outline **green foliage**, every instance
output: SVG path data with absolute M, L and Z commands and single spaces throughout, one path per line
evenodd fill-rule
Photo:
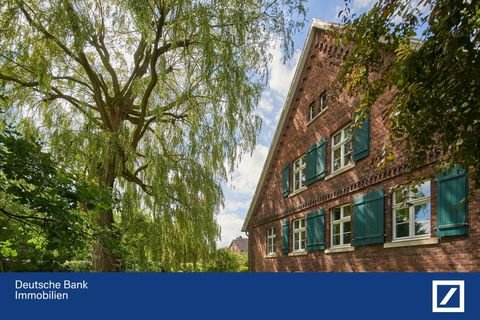
M 4 125 L 4 130 L 0 131 L 0 230 L 0 258 L 4 269 L 12 271 L 44 271 L 63 270 L 62 264 L 85 250 L 88 243 L 89 236 L 92 232 L 88 222 L 88 213 L 78 210 L 78 204 L 82 203 L 93 208 L 95 204 L 89 202 L 99 195 L 98 188 L 92 188 L 76 179 L 65 170 L 59 167 L 50 154 L 42 151 L 42 146 L 32 138 L 23 137 L 11 127 Z
M 292 34 L 302 26 L 305 15 L 304 0 L 267 1 L 263 0 L 171 1 L 136 0 L 74 1 L 5 0 L 0 5 L 0 87 L 3 83 L 9 113 L 21 123 L 24 131 L 34 126 L 45 135 L 53 153 L 84 175 L 86 179 L 110 190 L 112 199 L 118 200 L 118 207 L 109 206 L 96 210 L 101 231 L 96 236 L 99 244 L 94 251 L 96 270 L 110 271 L 114 269 L 114 252 L 141 259 L 133 262 L 135 268 L 152 268 L 139 257 L 148 253 L 157 265 L 170 265 L 172 261 L 189 255 L 195 260 L 205 256 L 214 249 L 219 232 L 214 216 L 224 201 L 219 182 L 227 178 L 226 164 L 232 169 L 238 156 L 254 149 L 261 122 L 254 112 L 268 75 L 269 48 L 274 38 L 280 37 L 288 58 L 293 52 Z M 138 248 L 130 247 L 121 249 L 119 243 L 122 232 L 131 235 Z M 138 222 L 149 226 L 144 231 L 131 224 L 138 219 L 139 211 L 149 217 Z
M 205 271 L 212 272 L 244 272 L 248 271 L 247 254 L 242 254 L 231 251 L 225 248 L 222 248 L 213 253 L 210 260 L 206 264 Z
M 385 150 L 385 161 L 393 160 L 393 145 L 403 145 L 407 153 L 410 167 L 414 168 L 424 163 L 428 153 L 433 150 L 440 151 L 441 156 L 439 168 L 459 164 L 467 168 L 471 168 L 470 175 L 480 187 L 480 159 L 478 151 L 480 147 L 480 86 L 478 78 L 480 71 L 480 1 L 416 0 L 388 1 L 382 0 L 377 2 L 369 12 L 351 20 L 346 9 L 344 17 L 345 28 L 340 31 L 342 39 L 354 43 L 339 78 L 340 84 L 352 94 L 359 97 L 359 110 L 368 109 L 383 93 L 394 92 L 390 112 L 391 118 L 390 122 L 391 134 Z M 411 40 L 417 32 L 421 32 L 421 42 Z

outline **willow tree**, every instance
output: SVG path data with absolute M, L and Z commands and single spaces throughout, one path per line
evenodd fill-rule
M 190 254 L 195 258 L 213 248 L 219 232 L 214 217 L 223 198 L 219 184 L 229 174 L 225 167 L 233 167 L 236 158 L 254 147 L 260 122 L 253 112 L 268 76 L 269 46 L 274 38 L 281 38 L 286 57 L 292 53 L 292 33 L 302 25 L 305 13 L 302 0 L 217 0 L 213 1 L 165 0 L 50 0 L 5 0 L 0 5 L 0 78 L 9 98 L 10 116 L 33 119 L 29 122 L 42 130 L 49 141 L 53 152 L 78 167 L 86 178 L 111 192 L 113 204 L 95 212 L 100 231 L 93 249 L 94 269 L 100 271 L 116 270 L 121 259 L 114 252 L 119 239 L 115 228 L 116 210 L 124 221 L 141 211 L 157 222 L 156 233 L 156 259 L 183 259 Z

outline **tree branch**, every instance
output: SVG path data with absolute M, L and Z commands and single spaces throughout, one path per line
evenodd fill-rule
M 151 187 L 145 184 L 139 177 L 132 173 L 127 169 L 125 169 L 123 170 L 123 174 L 122 176 L 128 181 L 132 182 L 136 184 L 148 195 L 153 196 L 151 189 Z
M 20 9 L 31 26 L 33 27 L 42 33 L 47 39 L 51 40 L 55 43 L 56 43 L 58 47 L 64 51 L 65 53 L 76 61 L 79 62 L 79 58 L 63 43 L 56 37 L 45 29 L 41 24 L 35 22 L 31 15 L 29 14 L 25 8 L 25 6 L 29 7 L 28 6 L 24 1 L 20 1 L 21 5 L 20 4 Z

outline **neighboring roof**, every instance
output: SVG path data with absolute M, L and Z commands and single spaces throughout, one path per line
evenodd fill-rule
M 241 251 L 247 251 L 248 249 L 248 238 L 242 238 L 241 236 L 233 240 L 232 241 L 230 245 L 231 248 L 233 244 L 236 244 L 240 250 Z
M 294 77 L 290 86 L 275 133 L 258 183 L 244 223 L 241 230 L 245 232 L 250 219 L 257 202 L 261 190 L 265 180 L 266 174 L 269 168 L 283 128 L 292 104 L 296 89 L 298 84 L 307 59 L 308 53 L 315 37 L 315 29 L 324 30 L 328 30 L 339 27 L 339 24 L 337 24 L 317 19 L 312 19 L 311 25 L 295 72 Z

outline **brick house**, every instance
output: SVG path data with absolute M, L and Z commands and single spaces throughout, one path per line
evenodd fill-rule
M 233 240 L 232 240 L 228 248 L 230 251 L 238 253 L 244 253 L 248 252 L 248 239 L 240 236 Z
M 336 47 L 326 30 L 335 26 L 324 21 L 314 20 L 305 43 L 266 161 L 242 230 L 247 232 L 249 237 L 249 270 L 254 271 L 480 271 L 480 191 L 474 189 L 466 171 L 456 168 L 444 174 L 433 176 L 432 165 L 438 157 L 432 153 L 425 165 L 411 174 L 420 180 L 416 185 L 407 185 L 406 174 L 401 152 L 397 150 L 395 161 L 382 170 L 377 165 L 382 158 L 382 149 L 388 130 L 386 125 L 388 93 L 380 98 L 363 119 L 355 124 L 353 99 L 345 95 L 331 97 L 331 86 L 349 49 Z

